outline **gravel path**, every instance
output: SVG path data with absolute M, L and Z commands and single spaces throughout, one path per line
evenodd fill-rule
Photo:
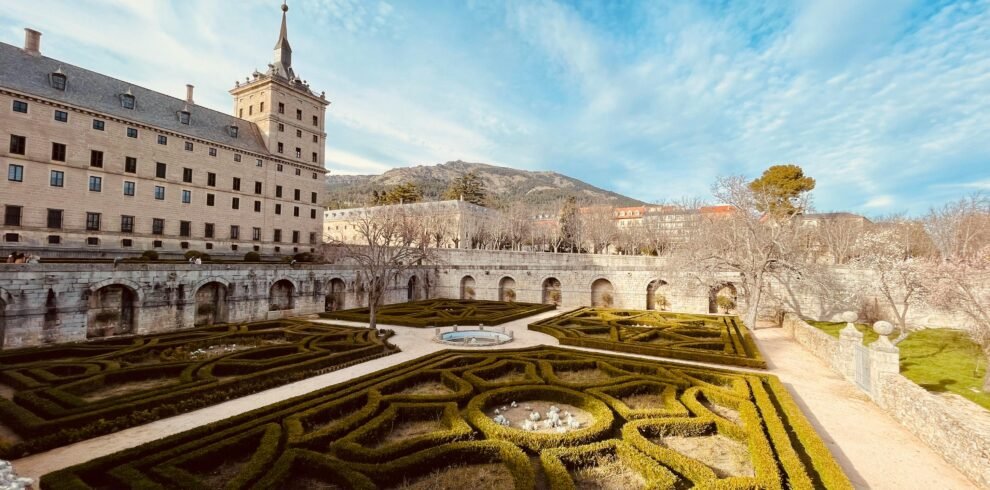
M 773 375 L 779 376 L 857 488 L 888 489 L 976 489 L 964 476 L 949 465 L 917 438 L 884 413 L 853 385 L 845 381 L 793 341 L 780 328 L 760 328 L 754 335 Z M 43 474 L 165 437 L 279 401 L 323 388 L 447 348 L 430 340 L 434 330 L 382 325 L 397 332 L 391 341 L 402 349 L 400 353 L 202 409 L 37 454 L 13 462 L 18 474 L 38 479 Z M 515 340 L 503 347 L 517 348 L 541 345 L 559 345 L 553 337 L 526 329 L 529 323 L 553 316 L 560 312 L 548 312 L 502 325 L 515 333 Z M 334 320 L 325 323 L 362 326 L 358 323 Z M 699 364 L 669 360 L 673 363 Z M 627 355 L 631 357 L 650 358 L 646 356 Z

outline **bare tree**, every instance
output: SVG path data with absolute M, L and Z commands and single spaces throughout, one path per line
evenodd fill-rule
M 583 209 L 580 215 L 580 244 L 586 243 L 590 245 L 591 253 L 607 253 L 609 245 L 613 243 L 617 235 L 617 229 L 615 221 L 614 209 L 609 206 L 597 206 L 589 208 Z
M 863 233 L 866 227 L 866 222 L 862 219 L 848 219 L 839 217 L 822 219 L 813 224 L 814 230 L 811 240 L 819 250 L 814 251 L 829 258 L 834 264 L 843 265 L 848 263 L 852 259 L 858 237 Z
M 335 240 L 323 247 L 324 256 L 331 259 L 340 259 L 354 262 L 361 273 L 366 277 L 369 308 L 369 328 L 375 329 L 377 309 L 381 305 L 389 285 L 394 283 L 402 274 L 425 263 L 435 262 L 435 249 L 429 248 L 430 236 L 421 217 L 410 213 L 401 206 L 383 206 L 363 210 L 351 223 L 360 243 L 351 243 Z

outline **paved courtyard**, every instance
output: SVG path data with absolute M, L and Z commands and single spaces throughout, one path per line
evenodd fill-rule
M 857 488 L 892 489 L 963 489 L 976 488 L 962 475 L 895 421 L 870 402 L 868 398 L 795 343 L 780 328 L 759 328 L 754 335 L 772 373 L 781 379 Z M 402 349 L 400 353 L 216 405 L 30 456 L 13 462 L 18 474 L 36 479 L 46 473 L 181 432 L 279 401 L 326 387 L 447 348 L 430 340 L 434 333 L 433 329 L 380 325 L 397 333 L 391 340 Z M 516 339 L 505 347 L 518 348 L 540 345 L 559 345 L 554 337 L 527 330 L 527 324 L 556 315 L 560 312 L 547 312 L 502 325 L 513 332 Z M 334 320 L 326 323 L 357 325 L 361 324 Z

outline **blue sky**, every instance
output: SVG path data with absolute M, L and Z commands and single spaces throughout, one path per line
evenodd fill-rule
M 696 1 L 584 2 L 471 0 L 465 1 L 290 0 L 289 31 L 296 72 L 329 98 L 327 166 L 334 173 L 378 173 L 392 167 L 433 164 L 457 159 L 560 172 L 645 201 L 671 200 L 686 196 L 709 197 L 711 184 L 717 175 L 739 174 L 754 177 L 772 163 L 797 163 L 819 181 L 814 200 L 820 210 L 848 210 L 873 215 L 897 212 L 921 213 L 930 206 L 978 190 L 990 190 L 990 0 L 951 2 L 836 0 L 748 2 L 721 0 Z M 233 104 L 227 92 L 235 82 L 269 63 L 280 17 L 279 1 L 5 1 L 0 2 L 0 41 L 21 45 L 25 25 L 43 31 L 43 54 L 181 97 L 186 83 L 196 84 L 196 102 L 229 112 Z

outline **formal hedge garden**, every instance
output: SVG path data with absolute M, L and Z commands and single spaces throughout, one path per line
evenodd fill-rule
M 42 489 L 131 488 L 431 488 L 558 489 L 589 488 L 851 489 L 850 482 L 779 381 L 773 376 L 702 368 L 550 347 L 483 352 L 447 350 L 410 361 L 359 378 L 43 476 Z
M 375 314 L 378 323 L 422 328 L 461 325 L 496 325 L 555 309 L 554 305 L 529 303 L 476 300 L 432 299 L 380 306 Z M 370 313 L 369 308 L 358 308 L 319 314 L 324 318 L 362 322 L 368 322 Z
M 654 311 L 583 307 L 554 317 L 530 324 L 529 329 L 550 335 L 558 339 L 561 345 L 566 345 L 654 356 L 758 368 L 765 368 L 766 364 L 748 331 L 737 316 L 674 313 Z
M 0 352 L 0 386 L 7 395 L 0 398 L 0 459 L 10 459 L 211 405 L 396 352 L 397 348 L 386 341 L 392 332 L 381 333 L 372 330 L 299 321 L 280 320 L 254 323 L 217 325 L 154 335 L 132 336 L 50 347 L 20 349 Z

